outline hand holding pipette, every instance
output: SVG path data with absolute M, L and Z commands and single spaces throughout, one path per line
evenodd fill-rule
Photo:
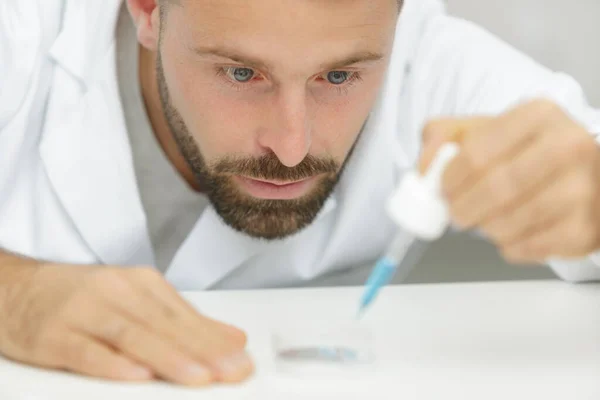
M 399 226 L 401 230 L 392 241 L 385 253 L 377 262 L 365 286 L 359 309 L 359 316 L 363 314 L 382 288 L 393 278 L 399 265 L 416 239 L 430 241 L 435 240 L 442 236 L 450 222 L 448 207 L 441 191 L 441 179 L 447 165 L 458 153 L 458 144 L 450 142 L 440 148 L 425 175 L 421 175 L 417 170 L 409 171 L 402 179 L 398 188 L 391 197 L 387 205 L 388 214 Z M 409 273 L 411 268 L 406 268 L 405 275 Z

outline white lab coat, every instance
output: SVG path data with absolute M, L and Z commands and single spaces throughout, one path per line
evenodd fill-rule
M 0 3 L 0 248 L 49 261 L 87 264 L 152 265 L 154 261 L 144 213 L 137 188 L 116 77 L 114 28 L 121 0 L 5 0 Z M 323 275 L 370 262 L 381 253 L 395 229 L 384 213 L 384 203 L 403 172 L 417 162 L 423 123 L 434 116 L 500 112 L 519 101 L 540 95 L 548 96 L 566 107 L 593 132 L 600 132 L 600 115 L 586 104 L 580 87 L 569 77 L 548 71 L 472 24 L 445 16 L 441 0 L 407 0 L 399 22 L 392 61 L 386 81 L 359 145 L 335 193 L 310 227 L 284 241 L 264 242 L 241 235 L 222 223 L 211 206 L 205 211 L 175 257 L 165 276 L 179 289 L 250 288 L 296 285 Z M 600 269 L 591 258 L 572 265 L 551 265 L 557 274 L 570 281 L 600 279 Z

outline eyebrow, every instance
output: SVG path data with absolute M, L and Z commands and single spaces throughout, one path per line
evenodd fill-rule
M 351 55 L 342 59 L 329 63 L 321 65 L 323 70 L 332 70 L 357 64 L 362 63 L 374 62 L 382 60 L 385 56 L 383 54 L 374 52 L 366 51 L 368 52 L 359 52 Z
M 211 48 L 197 47 L 193 49 L 194 53 L 200 56 L 215 56 L 232 60 L 245 66 L 266 71 L 270 71 L 271 69 L 265 62 L 257 58 L 251 56 L 240 54 L 225 48 Z M 361 63 L 374 62 L 382 60 L 385 56 L 381 53 L 366 51 L 362 51 L 350 55 L 338 60 L 321 64 L 321 70 L 333 70 Z

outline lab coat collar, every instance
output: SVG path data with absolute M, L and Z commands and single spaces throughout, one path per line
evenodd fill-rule
M 49 91 L 46 116 L 39 146 L 40 155 L 48 178 L 58 198 L 91 251 L 97 256 L 99 263 L 117 265 L 154 265 L 154 259 L 146 224 L 145 216 L 138 191 L 117 83 L 114 33 L 121 0 L 65 0 L 62 29 L 47 55 L 56 62 L 51 84 L 55 88 Z
M 123 0 L 65 0 L 63 11 L 63 26 L 58 36 L 49 50 L 49 55 L 59 62 L 62 67 L 83 84 L 90 84 L 99 69 L 100 65 L 99 60 L 104 57 L 114 43 L 114 35 L 116 23 Z
M 295 240 L 296 234 L 281 240 L 266 241 L 268 240 L 257 239 L 236 231 L 224 223 L 212 206 L 207 208 L 174 258 L 170 268 L 166 274 L 169 281 L 182 290 L 203 288 L 208 289 L 216 284 L 251 258 L 271 249 Z M 315 224 L 335 210 L 338 202 L 335 193 L 329 197 L 313 222 Z
M 402 10 L 396 24 L 396 29 L 392 55 L 378 99 L 370 118 L 372 122 L 371 129 L 384 137 L 386 147 L 392 149 L 398 169 L 412 168 L 417 164 L 421 145 L 420 126 L 411 126 L 408 121 L 401 118 L 405 115 L 411 115 L 413 111 L 419 112 L 418 107 L 407 94 L 408 85 L 416 83 L 410 79 L 412 66 L 417 54 L 424 29 L 433 16 L 444 14 L 446 7 L 442 0 L 405 0 Z

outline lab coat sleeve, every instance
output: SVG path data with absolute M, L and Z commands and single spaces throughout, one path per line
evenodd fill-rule
M 591 134 L 600 139 L 600 112 L 589 105 L 581 86 L 570 76 L 546 68 L 485 30 L 469 22 L 449 16 L 435 16 L 424 26 L 420 44 L 417 48 L 412 66 L 415 104 L 411 107 L 422 124 L 435 117 L 481 115 L 496 115 L 517 104 L 535 98 L 547 98 L 558 104 L 576 120 L 587 127 Z M 570 262 L 554 261 L 547 263 L 560 278 L 572 282 L 600 280 L 600 252 L 582 260 Z
M 30 78 L 38 55 L 40 33 L 41 29 L 39 8 L 37 0 L 1 0 L 0 5 L 0 137 L 4 128 L 20 108 L 32 83 Z

